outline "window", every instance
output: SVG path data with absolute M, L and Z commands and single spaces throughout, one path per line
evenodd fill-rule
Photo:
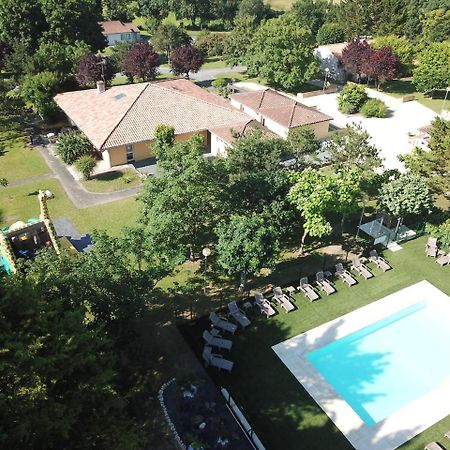
M 134 157 L 133 146 L 132 144 L 127 144 L 126 147 L 126 154 L 127 162 L 129 163 L 133 161 L 134 161 Z

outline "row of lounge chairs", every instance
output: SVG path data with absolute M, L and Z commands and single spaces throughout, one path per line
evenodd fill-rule
M 436 442 L 431 442 L 425 446 L 424 450 L 446 450 L 441 445 Z M 450 440 L 450 429 L 448 432 L 444 434 L 444 438 L 446 438 Z
M 426 256 L 430 256 L 436 258 L 435 261 L 437 263 L 442 267 L 445 265 L 450 265 L 450 252 L 446 253 L 440 251 L 438 247 L 437 238 L 429 237 L 425 246 L 425 250 Z

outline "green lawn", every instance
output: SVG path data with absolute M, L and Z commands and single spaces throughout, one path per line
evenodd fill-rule
M 37 195 L 38 189 L 49 189 L 55 194 L 55 198 L 48 201 L 50 214 L 53 219 L 63 216 L 72 221 L 78 228 L 80 232 L 85 233 L 97 229 L 105 230 L 112 234 L 117 235 L 123 227 L 135 224 L 137 218 L 138 204 L 134 198 L 112 202 L 107 204 L 83 209 L 76 208 L 65 193 L 57 179 L 49 179 L 14 187 L 9 187 L 5 189 L 0 189 L 0 226 L 9 225 L 18 220 L 25 220 L 39 215 L 39 206 Z
M 141 179 L 135 171 L 130 169 L 123 170 L 115 170 L 97 175 L 86 181 L 82 181 L 83 186 L 90 192 L 110 192 L 117 191 L 137 186 L 141 183 Z
M 43 159 L 37 150 L 28 148 L 25 144 L 26 140 L 18 125 L 13 119 L 2 117 L 0 120 L 0 177 L 6 178 L 10 183 L 41 175 L 46 174 L 51 172 Z
M 357 286 L 350 288 L 340 281 L 336 281 L 337 293 L 313 303 L 307 301 L 300 295 L 296 296 L 297 311 L 287 314 L 283 311 L 269 320 L 255 310 L 250 313 L 251 327 L 233 337 L 233 348 L 230 357 L 235 363 L 232 375 L 210 371 L 219 386 L 225 386 L 243 408 L 247 417 L 259 436 L 269 449 L 279 449 L 281 440 L 283 450 L 295 450 L 301 449 L 316 450 L 330 449 L 337 450 L 349 450 L 353 448 L 325 414 L 296 380 L 271 349 L 272 345 L 311 329 L 422 280 L 426 279 L 450 296 L 450 267 L 441 268 L 432 258 L 426 258 L 424 254 L 425 238 L 420 238 L 403 245 L 404 249 L 395 253 L 386 250 L 385 256 L 393 266 L 393 270 L 383 273 L 370 265 L 376 275 L 373 279 L 360 281 Z M 450 429 L 450 415 L 440 422 L 402 446 L 401 450 L 418 450 L 430 441 L 442 440 L 442 434 Z M 184 327 L 184 332 L 190 337 L 193 348 L 198 350 L 202 344 L 197 325 L 205 327 L 205 322 Z M 309 269 L 299 265 L 296 272 L 308 273 Z
M 417 100 L 425 106 L 439 113 L 443 105 L 443 100 L 445 93 L 444 91 L 435 93 L 435 98 L 428 97 L 422 93 L 416 91 L 413 83 L 412 82 L 412 78 L 402 78 L 404 79 L 395 80 L 388 82 L 384 85 L 382 90 L 386 93 L 398 98 L 400 98 L 404 96 L 413 94 Z M 450 108 L 450 101 L 447 101 L 446 109 Z

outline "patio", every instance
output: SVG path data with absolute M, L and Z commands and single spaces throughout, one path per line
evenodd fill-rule
M 294 294 L 296 310 L 288 314 L 277 307 L 278 314 L 268 320 L 255 308 L 248 311 L 248 316 L 252 322 L 251 326 L 238 332 L 233 338 L 233 349 L 229 357 L 234 363 L 232 374 L 219 373 L 213 369 L 208 370 L 218 385 L 226 387 L 243 409 L 252 426 L 268 449 L 279 449 L 281 439 L 285 450 L 303 448 L 322 450 L 330 448 L 344 450 L 353 448 L 328 417 L 292 375 L 272 350 L 272 346 L 316 327 L 425 279 L 450 296 L 450 270 L 448 266 L 442 268 L 431 258 L 426 258 L 424 251 L 426 239 L 420 238 L 404 244 L 402 250 L 394 253 L 387 250 L 384 255 L 394 269 L 384 273 L 372 264 L 368 264 L 375 277 L 367 281 L 357 276 L 358 284 L 350 288 L 342 282 L 334 280 L 338 292 L 328 297 L 321 292 L 321 299 L 311 303 L 300 294 Z M 400 447 L 403 450 L 416 450 L 431 441 L 439 439 L 450 427 L 450 416 L 434 425 Z M 201 356 L 201 331 L 210 325 L 208 320 L 203 318 L 182 327 L 182 332 L 197 355 Z M 307 273 L 307 269 L 298 267 L 299 272 Z

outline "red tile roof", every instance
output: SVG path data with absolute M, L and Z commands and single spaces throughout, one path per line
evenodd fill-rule
M 332 117 L 322 113 L 315 109 L 302 104 L 295 100 L 271 89 L 237 94 L 231 96 L 231 99 L 236 101 L 269 119 L 285 127 L 290 128 L 328 121 L 332 120 Z
M 110 34 L 131 33 L 138 33 L 140 32 L 137 26 L 132 23 L 124 23 L 121 21 L 103 21 L 99 23 L 103 29 L 103 34 L 106 35 Z
M 63 93 L 55 96 L 56 103 L 99 150 L 134 143 L 153 140 L 155 127 L 161 123 L 173 126 L 176 134 L 186 133 L 227 126 L 248 121 L 248 116 L 235 110 L 226 100 L 204 90 L 188 80 L 178 79 L 126 85 L 113 87 L 100 94 L 94 89 Z

